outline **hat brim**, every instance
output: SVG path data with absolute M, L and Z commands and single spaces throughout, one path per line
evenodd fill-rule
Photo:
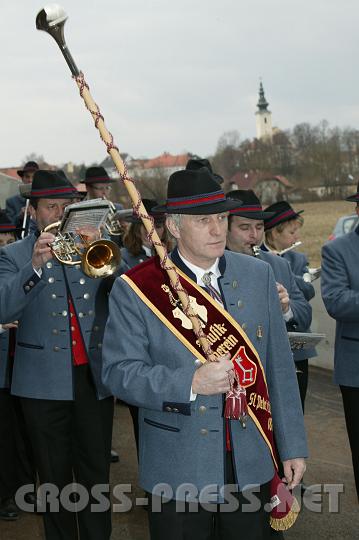
M 79 183 L 83 183 L 87 185 L 98 184 L 109 184 L 116 183 L 116 180 L 109 178 L 108 180 L 94 179 L 93 180 L 91 179 L 86 180 L 86 179 L 80 181 Z
M 285 218 L 280 219 L 274 223 L 275 224 L 268 226 L 265 222 L 265 230 L 269 230 L 273 228 L 282 223 L 283 223 L 297 219 L 304 211 L 305 210 L 301 210 L 297 212 L 296 212 L 292 215 L 288 217 L 283 217 Z M 269 219 L 271 218 L 266 218 Z
M 25 173 L 28 172 L 35 172 L 39 169 L 33 168 L 29 168 L 25 170 L 17 170 L 17 174 L 22 178 Z
M 123 220 L 131 224 L 142 223 L 142 219 L 138 217 L 134 216 L 131 215 Z M 166 218 L 164 217 L 166 216 L 156 215 L 156 216 L 149 214 L 150 217 L 153 217 L 155 224 L 158 223 L 164 223 Z
M 227 200 L 211 204 L 198 206 L 189 208 L 179 208 L 167 207 L 167 205 L 162 205 L 152 208 L 152 213 L 180 214 L 187 215 L 204 215 L 215 214 L 224 212 L 229 211 L 238 207 L 242 202 L 237 200 L 235 201 L 228 199 Z
M 346 198 L 345 197 L 345 201 L 351 202 L 355 202 L 359 203 L 359 192 L 357 193 Z
M 231 211 L 230 215 L 241 217 L 250 218 L 248 219 L 263 220 L 268 219 L 275 215 L 275 213 L 273 212 L 257 211 L 259 212 L 241 212 L 240 209 L 237 211 Z
M 31 192 L 22 196 L 26 199 L 70 199 L 79 198 L 83 199 L 86 194 L 85 192 L 84 196 L 82 192 L 63 193 L 61 194 L 46 195 L 48 196 L 41 195 L 31 194 Z

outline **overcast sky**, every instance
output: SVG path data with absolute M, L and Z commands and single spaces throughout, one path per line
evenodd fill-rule
M 255 114 L 260 76 L 262 78 L 274 125 L 286 130 L 301 122 L 317 123 L 324 118 L 333 126 L 359 128 L 358 39 L 359 0 L 65 0 L 63 5 L 69 17 L 65 27 L 67 44 L 79 68 L 83 70 L 93 96 L 100 108 L 120 150 L 136 157 L 153 157 L 167 151 L 174 154 L 189 151 L 204 156 L 215 152 L 219 137 L 226 131 L 237 130 L 242 139 L 255 136 Z M 35 30 L 35 16 L 43 5 L 37 0 L 1 0 L 0 45 L 1 86 L 0 115 L 0 167 L 17 166 L 31 152 L 43 155 L 49 163 L 60 164 L 69 161 L 90 163 L 103 160 L 106 151 L 80 98 L 67 66 L 54 40 L 48 34 Z

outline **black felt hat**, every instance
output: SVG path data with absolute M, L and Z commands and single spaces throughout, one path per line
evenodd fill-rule
M 230 214 L 233 215 L 258 220 L 263 220 L 272 217 L 275 213 L 263 211 L 260 201 L 256 195 L 253 190 L 232 190 L 226 194 L 227 198 L 235 200 L 239 203 L 238 208 L 230 210 Z
M 23 169 L 17 170 L 17 174 L 21 177 L 27 172 L 34 172 L 38 170 L 39 170 L 39 168 L 38 164 L 34 161 L 29 161 L 24 165 Z
M 345 199 L 346 201 L 355 202 L 359 203 L 359 183 L 358 181 L 357 189 L 357 193 L 348 197 Z
M 8 217 L 5 211 L 4 210 L 0 210 L 0 234 L 3 233 L 14 233 L 19 232 L 23 230 L 22 228 L 18 227 L 12 223 L 11 222 Z
M 153 214 L 152 209 L 158 206 L 158 202 L 155 200 L 143 198 L 142 202 L 148 214 L 154 218 L 156 224 L 157 223 L 163 223 L 165 220 L 165 214 L 163 213 L 154 213 Z M 133 213 L 133 214 L 126 218 L 125 221 L 132 223 L 142 223 L 142 221 L 140 217 L 134 212 Z
M 281 223 L 295 219 L 297 219 L 304 210 L 296 212 L 287 201 L 281 201 L 274 203 L 266 208 L 266 212 L 272 212 L 273 216 L 269 218 L 264 220 L 265 230 L 271 229 Z
M 189 159 L 186 165 L 186 170 L 197 170 L 203 167 L 207 167 L 217 181 L 218 181 L 221 185 L 224 181 L 223 177 L 213 172 L 212 167 L 208 159 L 204 158 L 200 158 L 196 157 L 198 158 L 193 158 Z
M 116 181 L 110 178 L 107 172 L 104 167 L 98 166 L 93 166 L 95 167 L 90 167 L 86 170 L 85 177 L 81 182 L 88 185 L 95 184 L 106 184 L 113 183 Z
M 175 172 L 169 178 L 166 204 L 156 207 L 151 210 L 155 213 L 162 213 L 183 214 L 198 215 L 213 214 L 228 211 L 238 206 L 238 201 L 233 201 L 227 200 L 222 188 L 207 167 L 202 167 L 197 170 L 190 170 L 186 169 Z
M 59 198 L 64 199 L 81 198 L 82 196 L 67 178 L 64 172 L 61 170 L 54 171 L 50 170 L 39 170 L 35 172 L 30 193 L 24 194 L 24 198 L 35 199 L 45 198 L 50 199 L 57 199 Z

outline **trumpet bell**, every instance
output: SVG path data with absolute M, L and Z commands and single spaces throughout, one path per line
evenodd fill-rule
M 121 261 L 121 253 L 117 244 L 109 240 L 100 239 L 93 242 L 87 247 L 82 257 L 81 264 L 83 272 L 92 278 L 98 278 L 112 275 L 118 267 Z

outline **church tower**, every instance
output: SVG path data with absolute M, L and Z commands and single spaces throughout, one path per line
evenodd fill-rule
M 256 137 L 263 140 L 272 141 L 272 113 L 268 109 L 268 103 L 265 98 L 262 82 L 260 82 L 259 95 L 259 99 L 257 105 L 258 109 L 255 114 L 256 114 Z

